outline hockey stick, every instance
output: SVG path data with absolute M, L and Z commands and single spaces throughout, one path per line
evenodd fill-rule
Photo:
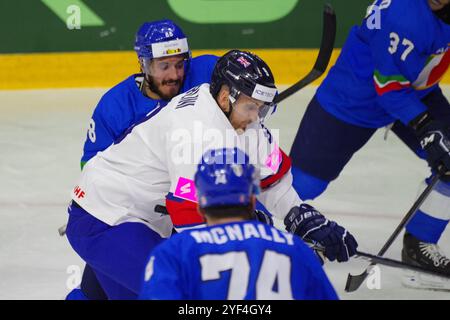
M 431 192 L 441 177 L 441 173 L 435 175 L 432 179 L 430 183 L 427 187 L 422 193 L 405 216 L 392 234 L 383 246 L 377 255 L 377 256 L 382 257 L 389 248 L 395 240 L 404 227 L 411 219 L 415 213 L 423 203 Z M 348 274 L 347 283 L 346 281 L 345 291 L 350 292 L 356 291 L 368 276 L 370 271 L 371 267 L 377 263 L 374 260 L 364 271 L 364 272 L 358 275 L 354 275 Z
M 374 255 L 364 252 L 356 251 L 356 258 L 360 258 L 371 261 L 371 266 L 376 264 L 385 265 L 390 267 L 397 268 L 405 269 L 428 274 L 434 276 L 442 277 L 448 279 L 450 279 L 449 275 L 443 272 L 437 272 L 428 270 L 424 268 L 400 261 L 379 256 L 380 255 Z M 312 249 L 319 252 L 324 252 L 325 248 L 319 244 L 305 241 L 308 246 Z M 165 206 L 159 205 L 155 205 L 154 211 L 168 216 L 168 212 Z M 367 276 L 370 273 L 369 269 Z
M 371 266 L 376 264 L 385 265 L 390 267 L 397 268 L 405 269 L 428 274 L 434 276 L 442 277 L 448 279 L 450 279 L 449 275 L 443 272 L 437 272 L 429 270 L 424 268 L 400 261 L 379 256 L 380 255 L 374 255 L 364 252 L 356 251 L 356 257 L 371 261 Z M 316 251 L 324 253 L 325 249 L 324 247 L 317 243 L 306 242 L 306 244 L 310 246 L 310 248 Z M 168 214 L 166 207 L 158 205 L 154 207 L 154 211 L 163 214 Z M 367 274 L 367 276 L 370 272 L 370 269 Z
M 323 27 L 321 44 L 318 56 L 313 68 L 306 76 L 290 87 L 285 90 L 275 97 L 274 102 L 275 104 L 279 103 L 298 91 L 310 84 L 321 76 L 326 70 L 329 63 L 334 46 L 336 31 L 336 16 L 334 10 L 330 4 L 325 4 L 323 14 Z
M 64 224 L 64 225 L 58 228 L 58 232 L 61 237 L 63 237 L 66 233 L 67 224 Z
M 371 266 L 377 264 L 389 266 L 389 267 L 405 269 L 414 271 L 428 274 L 433 276 L 437 276 L 445 278 L 450 279 L 449 275 L 443 272 L 436 271 L 432 271 L 415 265 L 392 259 L 382 257 L 378 255 L 374 255 L 364 252 L 356 251 L 355 258 L 359 258 L 371 261 Z M 323 255 L 325 251 L 324 247 L 316 242 L 305 241 L 306 244 L 313 250 L 321 254 L 321 258 L 324 259 Z M 368 274 L 371 273 L 369 269 Z
M 378 256 L 363 252 L 357 251 L 356 254 L 357 257 L 371 261 L 372 263 L 371 265 L 377 264 L 389 266 L 389 267 L 405 269 L 428 274 L 434 276 L 442 277 L 448 279 L 450 279 L 449 275 L 443 272 L 433 271 L 414 265 L 400 261 Z

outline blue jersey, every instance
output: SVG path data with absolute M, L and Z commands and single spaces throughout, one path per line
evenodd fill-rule
M 136 74 L 131 76 L 105 93 L 99 102 L 94 111 L 89 127 L 81 161 L 82 166 L 99 151 L 103 151 L 116 141 L 130 127 L 135 124 L 158 106 L 164 106 L 169 101 L 161 100 L 154 100 L 143 95 L 138 86 L 135 80 L 143 75 Z M 211 78 L 212 72 L 218 57 L 210 55 L 203 55 L 192 59 L 180 93 L 185 92 L 194 87 L 204 83 L 209 83 Z
M 218 225 L 184 231 L 173 236 L 154 249 L 145 272 L 145 279 L 140 297 L 141 299 L 194 300 L 256 299 L 261 300 L 289 299 L 337 299 L 336 293 L 325 274 L 317 258 L 311 249 L 307 247 L 299 237 L 278 230 L 270 226 L 254 221 L 244 221 Z
M 421 102 L 422 98 L 436 88 L 440 80 L 448 68 L 450 61 L 450 52 L 448 48 L 450 41 L 450 26 L 441 21 L 431 10 L 427 0 L 379 0 L 374 3 L 378 8 L 365 18 L 360 26 L 353 27 L 335 65 L 317 91 L 317 98 L 323 108 L 339 119 L 354 125 L 371 128 L 378 128 L 398 120 L 406 124 L 426 110 L 426 106 Z

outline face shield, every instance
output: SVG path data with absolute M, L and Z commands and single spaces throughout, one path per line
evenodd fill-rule
M 259 120 L 260 122 L 264 122 L 269 116 L 275 112 L 276 108 L 276 104 L 272 103 L 277 93 L 277 89 L 275 88 L 268 87 L 257 84 L 254 89 L 251 96 L 249 96 L 241 92 L 234 88 L 231 89 L 231 93 L 229 96 L 230 101 L 233 106 L 233 112 L 239 113 L 241 117 L 249 118 L 253 121 Z M 235 103 L 238 101 L 240 103 Z

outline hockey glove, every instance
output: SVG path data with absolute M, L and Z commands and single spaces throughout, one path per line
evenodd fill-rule
M 254 213 L 254 220 L 256 220 L 271 226 L 273 226 L 273 220 L 271 216 L 263 211 L 259 210 L 255 210 Z
M 425 112 L 411 122 L 410 125 L 416 132 L 422 147 L 427 152 L 427 160 L 431 168 L 437 172 L 442 171 L 444 174 L 442 180 L 450 183 L 450 127 L 437 120 L 433 120 L 429 114 Z
M 329 260 L 333 262 L 336 258 L 338 262 L 343 262 L 347 260 L 356 253 L 357 243 L 353 236 L 345 229 L 336 223 L 325 218 L 321 213 L 317 211 L 311 206 L 307 204 L 302 204 L 298 207 L 292 208 L 284 219 L 286 230 L 299 236 L 305 241 L 310 242 L 316 242 L 325 248 L 325 257 Z

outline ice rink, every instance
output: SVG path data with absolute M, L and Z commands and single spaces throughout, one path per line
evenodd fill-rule
M 71 248 L 66 239 L 59 236 L 57 230 L 67 219 L 66 207 L 69 201 L 69 194 L 80 172 L 79 161 L 90 115 L 97 102 L 106 89 L 60 89 L 50 90 L 0 91 L 0 182 L 0 299 L 63 299 L 69 290 L 67 285 L 77 278 L 77 270 L 84 268 L 82 261 Z M 425 162 L 418 160 L 392 133 L 386 142 L 383 138 L 384 130 L 379 130 L 366 147 L 353 158 L 339 179 L 333 183 L 322 197 L 313 202 L 318 209 L 350 230 L 359 242 L 360 250 L 376 254 L 415 200 L 419 182 L 429 174 Z M 349 294 L 343 291 L 348 272 L 359 273 L 367 266 L 367 262 L 353 259 L 345 264 L 327 263 L 326 270 L 341 298 L 348 299 L 450 299 L 450 293 L 403 288 L 400 281 L 403 271 L 386 267 L 380 267 L 380 288 L 369 289 L 365 284 L 356 292 Z M 315 88 L 307 88 L 280 105 L 277 112 L 269 122 L 269 127 L 280 130 L 281 146 L 288 152 L 306 106 L 314 92 Z M 400 236 L 385 256 L 400 259 Z M 443 251 L 450 256 L 450 236 L 447 230 L 440 242 Z M 448 97 L 450 88 L 445 88 Z

